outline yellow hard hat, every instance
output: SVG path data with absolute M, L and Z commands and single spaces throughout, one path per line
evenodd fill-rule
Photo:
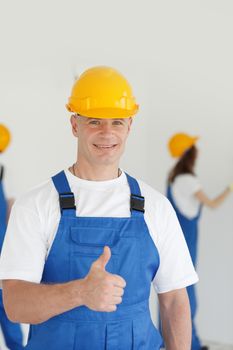
M 133 96 L 131 86 L 124 76 L 115 69 L 110 67 L 102 66 L 98 66 L 86 70 L 77 80 L 74 85 L 67 105 L 66 106 L 69 111 L 88 117 L 95 118 L 128 118 L 136 114 L 139 107 L 136 103 L 135 99 Z
M 190 148 L 194 145 L 199 138 L 200 137 L 193 137 L 187 134 L 183 133 L 178 133 L 174 135 L 173 135 L 169 141 L 168 146 L 170 152 L 172 157 L 176 157 L 174 158 L 180 157 Z
M 3 152 L 7 147 L 10 141 L 10 133 L 8 129 L 2 124 L 0 124 L 0 152 Z

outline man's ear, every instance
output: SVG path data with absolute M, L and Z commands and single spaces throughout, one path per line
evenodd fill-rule
M 128 129 L 128 133 L 129 133 L 133 122 L 133 118 L 131 116 L 129 119 Z
M 72 128 L 72 132 L 75 137 L 78 137 L 78 126 L 77 119 L 73 114 L 70 119 L 70 121 Z

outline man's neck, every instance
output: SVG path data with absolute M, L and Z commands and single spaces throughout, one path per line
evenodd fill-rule
M 82 179 L 88 180 L 91 181 L 105 181 L 114 179 L 118 177 L 119 177 L 120 173 L 118 166 L 102 166 L 104 165 L 98 166 L 84 166 L 81 164 L 76 162 L 70 169 L 73 174 L 74 175 Z

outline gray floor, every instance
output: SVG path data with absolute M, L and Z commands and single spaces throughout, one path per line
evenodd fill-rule
M 209 346 L 209 350 L 233 350 L 233 345 L 228 345 L 215 343 L 206 341 L 205 343 L 204 341 L 204 345 L 205 345 Z M 160 350 L 164 350 L 166 349 L 162 349 Z
M 210 347 L 210 350 L 233 350 L 233 345 L 226 345 L 214 343 L 208 342 L 204 343 Z

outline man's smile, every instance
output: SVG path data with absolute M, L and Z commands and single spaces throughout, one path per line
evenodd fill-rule
M 112 149 L 116 147 L 118 145 L 116 144 L 110 144 L 106 145 L 100 144 L 94 144 L 95 147 L 101 149 Z

